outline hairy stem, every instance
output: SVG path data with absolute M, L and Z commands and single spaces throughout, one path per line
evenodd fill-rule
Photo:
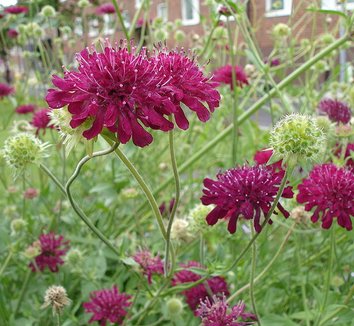
M 257 308 L 255 299 L 254 294 L 254 281 L 256 269 L 256 244 L 254 241 L 252 244 L 251 267 L 250 280 L 250 284 L 249 291 L 252 305 L 253 313 L 256 315 L 257 319 L 257 325 L 261 326 L 261 324 L 258 312 L 257 313 Z M 255 236 L 255 232 L 253 227 L 251 224 L 251 233 L 253 238 Z

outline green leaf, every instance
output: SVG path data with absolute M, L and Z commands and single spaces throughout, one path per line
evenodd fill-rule
M 331 15 L 329 14 L 336 15 L 343 17 L 345 19 L 347 19 L 347 14 L 346 16 L 343 12 L 335 10 L 329 10 L 317 8 L 307 8 L 307 11 L 311 12 L 315 12 L 325 14 Z

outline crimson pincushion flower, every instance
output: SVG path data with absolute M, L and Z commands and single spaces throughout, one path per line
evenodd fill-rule
M 284 169 L 277 172 L 273 167 L 265 166 L 244 166 L 231 169 L 217 175 L 217 180 L 213 180 L 208 178 L 204 179 L 204 184 L 203 195 L 201 200 L 204 205 L 209 205 L 213 204 L 217 206 L 207 215 L 206 219 L 209 225 L 215 225 L 219 219 L 228 219 L 228 232 L 233 233 L 236 231 L 238 219 L 242 216 L 248 220 L 253 219 L 256 232 L 260 232 L 262 228 L 260 222 L 262 212 L 266 217 L 278 191 L 280 185 L 285 173 Z M 291 198 L 293 193 L 290 187 L 286 187 L 283 192 L 282 197 Z M 283 215 L 287 218 L 289 214 L 280 203 L 276 205 Z M 267 223 L 272 223 L 270 218 Z
M 10 95 L 14 93 L 14 88 L 6 84 L 2 83 L 0 83 L 0 99 L 2 99 L 2 98 Z
M 200 101 L 205 101 L 212 112 L 219 103 L 220 96 L 192 59 L 177 52 L 166 53 L 161 51 L 148 58 L 145 49 L 137 54 L 134 48 L 129 52 L 123 41 L 113 48 L 107 41 L 101 54 L 93 48 L 84 50 L 77 55 L 77 60 L 79 64 L 78 71 L 66 71 L 63 78 L 53 77 L 53 84 L 60 89 L 50 89 L 46 97 L 49 107 L 57 109 L 68 105 L 68 109 L 72 116 L 71 127 L 76 128 L 86 122 L 90 126 L 83 132 L 83 136 L 88 139 L 94 138 L 105 128 L 116 134 L 119 141 L 124 144 L 132 138 L 135 145 L 143 147 L 151 143 L 153 139 L 151 134 L 144 129 L 142 125 L 158 130 L 167 131 L 173 129 L 174 125 L 165 117 L 173 114 L 178 126 L 183 129 L 188 129 L 188 122 L 180 105 L 182 103 L 197 113 L 199 120 L 206 121 L 211 114 Z
M 36 128 L 37 128 L 36 133 L 37 135 L 42 128 L 45 133 L 46 128 L 51 128 L 53 127 L 49 126 L 50 122 L 50 114 L 49 116 L 50 110 L 48 109 L 42 109 L 40 110 L 35 112 L 32 119 L 31 124 Z
M 133 304 L 129 301 L 131 296 L 124 293 L 120 293 L 117 287 L 113 285 L 112 289 L 104 289 L 97 291 L 93 291 L 90 295 L 90 301 L 83 304 L 86 312 L 93 314 L 89 322 L 90 323 L 98 321 L 101 326 L 105 326 L 107 322 L 114 323 L 120 325 L 124 319 L 127 314 L 127 309 Z
M 21 105 L 16 108 L 15 112 L 19 114 L 23 114 L 32 113 L 35 111 L 36 107 L 35 105 L 31 104 L 24 104 L 26 105 Z
M 64 264 L 64 260 L 62 258 L 67 252 L 69 248 L 69 241 L 65 241 L 63 236 L 59 235 L 56 235 L 52 232 L 46 234 L 41 234 L 39 238 L 40 249 L 41 251 L 39 255 L 35 257 L 35 263 L 31 262 L 29 266 L 33 272 L 38 271 L 36 270 L 44 271 L 47 266 L 51 272 L 58 272 L 60 265 Z
M 157 111 L 161 114 L 169 115 L 173 114 L 178 127 L 184 130 L 188 129 L 189 123 L 182 108 L 182 104 L 196 113 L 199 120 L 205 123 L 210 117 L 210 112 L 214 112 L 215 108 L 219 107 L 220 98 L 220 94 L 215 88 L 215 83 L 212 83 L 209 78 L 205 76 L 200 68 L 197 64 L 194 58 L 190 58 L 184 51 L 168 51 L 164 48 L 160 48 L 156 56 L 151 58 L 151 61 L 161 78 L 159 85 L 158 83 L 160 99 L 156 98 L 156 101 L 161 103 L 158 106 Z M 204 101 L 208 106 L 208 109 L 203 103 Z
M 318 107 L 320 112 L 326 114 L 330 120 L 334 122 L 346 124 L 350 122 L 351 118 L 352 115 L 351 110 L 348 105 L 338 100 L 328 99 L 324 99 L 319 103 Z
M 159 274 L 163 275 L 164 271 L 164 266 L 162 261 L 160 257 L 159 256 L 153 257 L 152 257 L 151 253 L 147 250 L 143 250 L 138 252 L 133 256 L 133 258 L 140 266 L 143 270 L 144 275 L 146 275 L 148 280 L 148 283 L 151 284 L 152 282 L 152 275 L 155 274 Z
M 14 29 L 9 29 L 7 32 L 7 36 L 12 39 L 14 39 L 18 37 L 19 33 Z
M 314 207 L 315 209 L 311 217 L 312 222 L 316 222 L 320 219 L 322 222 L 322 228 L 327 229 L 331 227 L 334 218 L 337 218 L 337 223 L 342 227 L 352 231 L 352 225 L 351 216 L 354 216 L 354 173 L 352 169 L 340 168 L 329 162 L 329 164 L 316 165 L 307 178 L 298 186 L 299 193 L 297 196 L 297 201 L 305 205 L 305 211 L 311 211 Z
M 115 12 L 115 8 L 113 4 L 109 3 L 105 3 L 97 7 L 96 12 L 101 15 L 106 14 L 114 14 Z
M 26 13 L 28 12 L 28 8 L 25 6 L 12 6 L 5 8 L 4 12 L 11 14 L 17 15 L 18 14 Z
M 211 301 L 208 297 L 205 300 L 201 301 L 196 313 L 202 320 L 202 326 L 240 326 L 253 325 L 257 319 L 255 315 L 251 313 L 245 312 L 245 304 L 241 301 L 236 305 L 230 308 L 224 295 L 221 297 L 213 296 Z
M 233 89 L 232 80 L 232 66 L 230 65 L 226 65 L 224 66 L 219 68 L 214 71 L 213 81 L 218 83 L 231 85 L 230 86 L 230 88 Z M 238 66 L 235 66 L 234 69 L 235 69 L 236 85 L 241 88 L 245 85 L 249 85 L 248 79 L 247 76 L 242 67 Z
M 196 310 L 201 300 L 205 300 L 205 298 L 210 298 L 210 295 L 203 283 L 201 283 L 189 289 L 182 291 L 182 293 L 185 297 L 187 303 L 191 309 L 196 315 Z M 197 261 L 191 261 L 186 264 L 180 264 L 180 267 L 187 269 L 180 271 L 175 274 L 172 280 L 172 285 L 174 286 L 185 283 L 195 282 L 201 279 L 201 276 L 189 270 L 190 267 L 203 268 Z M 223 277 L 216 276 L 210 278 L 206 281 L 213 295 L 224 295 L 228 296 L 229 292 L 227 284 Z

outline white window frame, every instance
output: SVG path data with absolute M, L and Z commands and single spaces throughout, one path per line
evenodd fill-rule
M 193 14 L 193 18 L 191 19 L 187 19 L 185 15 L 185 1 L 187 0 L 183 0 L 181 1 L 182 19 L 182 23 L 185 27 L 186 26 L 196 25 L 200 23 L 200 5 L 199 0 L 191 0 L 192 2 Z
M 348 10 L 353 10 L 354 8 L 354 2 L 350 3 L 347 3 L 343 4 L 338 2 L 340 1 L 336 0 L 322 0 L 321 3 L 321 7 L 322 9 L 331 10 L 336 10 L 341 11 L 345 5 L 345 7 Z
M 270 0 L 266 0 L 266 9 L 265 16 L 268 17 L 275 17 L 290 16 L 292 12 L 292 0 L 284 0 L 284 7 L 283 9 L 275 10 L 271 9 L 272 7 L 272 1 Z
M 163 2 L 158 4 L 157 5 L 157 17 L 162 18 L 164 22 L 167 22 L 168 20 L 168 6 L 167 2 Z M 165 7 L 166 9 L 166 17 L 163 17 L 161 8 L 162 8 Z

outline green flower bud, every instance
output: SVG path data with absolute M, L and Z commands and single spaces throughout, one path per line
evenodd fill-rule
M 71 249 L 70 249 L 66 256 L 66 262 L 72 266 L 77 266 L 81 264 L 83 260 L 83 255 L 81 251 L 77 249 L 73 248 Z
M 319 160 L 324 146 L 325 146 L 325 137 L 322 131 L 318 126 L 316 120 L 312 117 L 300 114 L 292 114 L 285 117 L 276 124 L 271 133 L 270 142 L 273 149 L 273 155 L 271 159 L 272 162 L 282 159 L 283 163 L 293 167 L 297 164 L 309 162 L 315 162 Z
M 332 34 L 325 34 L 321 36 L 319 40 L 320 44 L 324 45 L 322 46 L 327 46 L 332 44 L 333 42 L 334 44 L 335 38 Z
M 163 27 L 164 23 L 162 18 L 158 17 L 157 18 L 153 20 L 152 25 L 153 28 L 156 29 L 161 29 Z
M 273 27 L 273 35 L 278 38 L 285 38 L 289 36 L 291 32 L 291 30 L 289 26 L 283 23 L 279 23 Z
M 174 23 L 177 29 L 178 28 L 182 26 L 182 20 L 180 19 L 176 19 L 174 22 Z
M 67 26 L 64 26 L 60 27 L 60 32 L 65 35 L 67 35 L 71 34 L 72 30 L 71 27 L 66 25 Z
M 15 235 L 22 232 L 23 231 L 25 231 L 26 227 L 26 221 L 20 218 L 19 218 L 12 220 L 10 225 L 11 231 L 11 235 Z
M 154 36 L 157 41 L 165 41 L 168 37 L 168 33 L 165 31 L 161 29 L 159 29 L 155 31 Z
M 45 7 L 44 5 L 40 13 L 40 14 L 47 18 L 55 17 L 56 15 L 56 13 L 55 8 L 49 5 L 45 5 Z
M 327 70 L 329 70 L 329 67 L 326 61 L 324 60 L 320 60 L 318 61 L 314 64 L 315 65 L 310 68 L 318 73 L 322 73 L 326 71 Z
M 217 26 L 214 31 L 213 36 L 214 39 L 218 40 L 223 39 L 227 39 L 227 30 L 222 26 Z
M 123 198 L 127 199 L 136 198 L 138 196 L 138 192 L 136 188 L 125 188 L 127 189 L 123 189 L 121 193 Z
M 90 2 L 87 0 L 80 0 L 78 3 L 78 7 L 81 8 L 85 8 L 90 6 Z
M 174 38 L 177 43 L 181 43 L 185 40 L 186 34 L 181 30 L 177 30 L 174 35 Z
M 208 230 L 208 225 L 206 221 L 206 216 L 208 215 L 212 208 L 208 207 L 210 206 L 205 206 L 201 204 L 197 204 L 189 213 L 188 218 L 190 225 L 191 231 L 194 232 L 203 232 Z
M 166 29 L 168 32 L 172 32 L 174 28 L 174 24 L 171 22 L 167 22 L 166 25 Z
M 2 153 L 5 159 L 9 166 L 13 168 L 17 173 L 21 173 L 31 164 L 35 164 L 39 165 L 43 159 L 46 155 L 45 150 L 47 148 L 47 144 L 42 143 L 39 139 L 34 136 L 30 134 L 23 133 L 9 138 L 5 141 L 4 147 Z
M 41 245 L 39 241 L 35 241 L 34 243 L 27 248 L 25 250 L 23 254 L 24 254 L 24 256 L 30 260 L 34 258 L 40 254 L 41 252 Z
M 183 304 L 181 300 L 177 298 L 172 298 L 168 300 L 166 304 L 167 311 L 167 315 L 172 318 L 178 316 L 182 313 L 183 309 Z

